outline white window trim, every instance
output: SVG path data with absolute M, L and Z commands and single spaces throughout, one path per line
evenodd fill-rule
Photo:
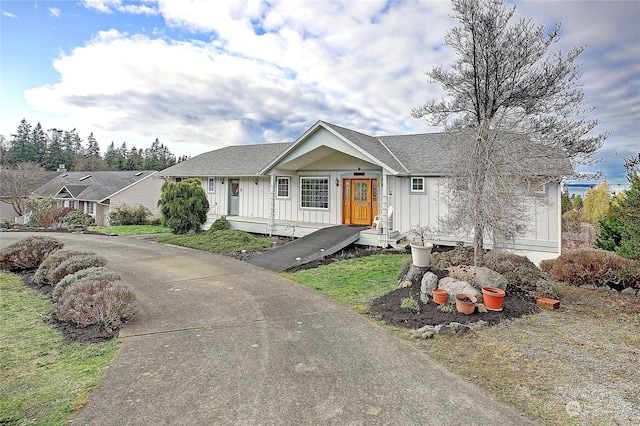
M 422 194 L 426 193 L 426 177 L 412 176 L 410 179 L 409 183 L 410 187 L 410 193 Z M 414 179 L 418 179 L 422 180 L 422 188 L 423 189 L 419 190 L 414 189 Z
M 276 198 L 281 199 L 290 199 L 291 197 L 291 177 L 287 176 L 276 176 Z M 283 179 L 282 180 L 287 180 L 287 194 L 288 195 L 284 196 L 279 195 L 279 180 Z
M 307 179 L 310 180 L 312 179 L 325 180 L 327 181 L 327 191 L 330 192 L 330 180 L 329 176 L 301 176 L 299 182 L 300 186 L 299 191 L 299 205 L 301 209 L 308 210 L 316 210 L 327 211 L 331 209 L 329 205 L 330 201 L 330 195 L 331 194 L 327 193 L 327 207 L 306 207 L 302 205 L 303 189 L 303 180 Z
M 216 178 L 214 177 L 208 177 L 207 184 L 207 192 L 210 193 L 215 193 Z M 213 190 L 212 187 L 212 182 L 213 184 Z
M 94 202 L 92 202 L 86 201 L 84 205 L 84 213 L 93 216 L 95 216 L 96 207 Z

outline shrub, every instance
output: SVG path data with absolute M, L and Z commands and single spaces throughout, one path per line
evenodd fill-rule
M 61 218 L 62 222 L 66 225 L 78 225 L 87 226 L 94 225 L 95 221 L 94 217 L 79 210 L 73 210 L 68 213 Z
M 401 301 L 401 307 L 407 309 L 411 310 L 417 313 L 421 312 L 420 311 L 420 308 L 418 303 L 414 298 L 408 297 L 407 298 L 403 298 Z
M 210 228 L 210 231 L 219 231 L 226 230 L 230 229 L 230 224 L 227 220 L 225 216 L 222 216 L 216 220 L 212 225 Z
M 70 286 L 82 281 L 97 281 L 101 280 L 114 281 L 118 281 L 122 280 L 121 275 L 114 271 L 105 267 L 90 267 L 66 276 L 56 284 L 51 294 L 51 301 L 55 304 L 60 302 L 63 292 Z
M 540 279 L 544 278 L 542 273 L 538 267 L 525 256 L 521 256 L 509 253 L 495 251 L 487 253 L 483 257 L 483 265 L 501 274 L 507 278 L 510 283 L 526 288 L 535 287 Z
M 62 279 L 66 276 L 87 268 L 93 267 L 104 266 L 106 263 L 106 259 L 97 255 L 91 254 L 89 255 L 81 255 L 72 257 L 65 260 L 54 269 L 49 275 L 49 282 L 53 285 L 57 284 Z
M 41 198 L 29 197 L 25 202 L 25 210 L 31 212 L 28 225 L 31 226 L 42 226 L 44 216 L 51 210 L 57 208 L 57 201 L 53 197 L 49 196 L 50 197 Z
M 609 285 L 640 288 L 640 265 L 611 252 L 600 249 L 586 248 L 580 248 L 562 253 L 557 259 L 542 261 L 541 266 L 542 270 L 557 279 L 575 285 L 591 284 L 600 286 Z
M 135 295 L 129 285 L 124 280 L 112 280 L 104 278 L 92 279 L 86 277 L 66 287 L 59 298 L 53 309 L 53 317 L 60 321 L 72 322 L 82 327 L 98 324 L 104 327 L 107 331 L 111 331 L 119 327 L 134 316 L 137 305 Z
M 40 264 L 33 277 L 34 282 L 41 285 L 49 284 L 50 280 L 50 276 L 55 269 L 63 262 L 72 257 L 82 255 L 88 255 L 92 253 L 83 251 L 73 250 L 58 250 L 49 254 Z
M 457 246 L 455 249 L 444 252 L 434 252 L 431 254 L 430 263 L 432 269 L 444 270 L 452 266 L 469 265 L 473 265 L 473 247 L 467 247 Z
M 132 225 L 144 225 L 148 223 L 148 218 L 152 216 L 151 212 L 147 207 L 140 205 L 133 207 L 126 204 L 122 204 L 114 208 L 108 215 L 109 222 L 111 226 Z
M 63 222 L 63 217 L 72 212 L 76 210 L 72 207 L 54 207 L 46 212 L 35 226 L 47 228 L 50 227 L 59 227 Z
M 209 205 L 205 192 L 199 179 L 195 178 L 190 178 L 177 183 L 165 182 L 162 187 L 162 193 L 158 205 L 160 208 L 163 220 L 163 224 L 172 229 L 173 234 L 185 234 L 191 231 L 199 231 L 201 226 L 206 222 Z
M 55 251 L 60 249 L 64 246 L 62 242 L 52 237 L 40 236 L 36 236 L 23 239 L 0 250 L 0 269 L 12 272 L 37 268 L 46 256 Z

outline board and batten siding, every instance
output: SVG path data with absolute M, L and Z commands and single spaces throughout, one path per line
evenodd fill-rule
M 440 235 L 445 236 L 444 232 L 440 232 L 439 219 L 446 216 L 446 201 L 444 194 L 444 178 L 432 177 L 425 177 L 426 193 L 411 193 L 411 177 L 388 177 L 388 183 L 392 194 L 389 198 L 389 203 L 393 208 L 393 227 L 400 232 L 407 232 L 411 227 L 419 224 L 423 226 L 427 225 Z M 529 205 L 530 219 L 525 225 L 525 234 L 516 238 L 526 244 L 526 240 L 533 241 L 555 242 L 559 240 L 560 233 L 558 217 L 560 186 L 556 184 L 548 184 L 544 193 L 539 195 L 539 202 L 534 202 Z M 450 238 L 462 238 L 459 236 L 450 236 Z

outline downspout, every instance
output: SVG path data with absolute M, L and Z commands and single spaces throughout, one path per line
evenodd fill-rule
M 270 238 L 275 230 L 275 199 L 276 193 L 275 189 L 276 185 L 275 178 L 275 174 L 272 172 L 270 176 L 270 209 L 268 223 L 268 234 Z

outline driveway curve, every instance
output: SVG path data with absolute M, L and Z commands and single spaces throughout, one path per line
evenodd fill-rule
M 64 242 L 66 248 L 90 250 L 108 258 L 108 267 L 119 272 L 134 288 L 141 307 L 136 320 L 123 327 L 120 333 L 122 344 L 100 387 L 91 394 L 88 402 L 70 422 L 75 425 L 457 425 L 525 425 L 534 423 L 518 415 L 509 407 L 493 400 L 419 351 L 410 343 L 395 337 L 371 321 L 317 292 L 258 267 L 226 257 L 130 237 L 112 237 L 77 234 L 50 234 Z M 25 233 L 1 233 L 0 241 L 2 247 L 29 235 Z

